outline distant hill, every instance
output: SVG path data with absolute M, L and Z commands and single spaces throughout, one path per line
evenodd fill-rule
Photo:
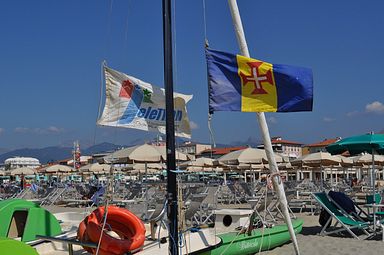
M 72 157 L 72 153 L 73 147 L 52 146 L 38 149 L 34 149 L 30 148 L 19 149 L 0 154 L 0 163 L 2 163 L 8 158 L 18 156 L 27 157 L 31 157 L 39 159 L 40 163 L 44 164 L 49 162 L 61 160 L 68 159 Z M 113 151 L 122 147 L 128 147 L 126 146 L 117 145 L 110 143 L 102 143 L 90 147 L 85 149 L 81 149 L 81 155 L 91 155 L 95 153 L 106 152 Z
M 0 148 L 0 164 L 4 162 L 8 158 L 17 156 L 24 157 L 31 157 L 39 159 L 40 163 L 44 164 L 50 162 L 72 158 L 72 152 L 73 148 L 68 146 L 52 146 L 48 147 L 36 149 L 30 148 L 18 149 L 10 151 L 3 150 L 2 152 Z M 142 140 L 138 139 L 133 141 L 128 145 L 118 145 L 111 143 L 105 142 L 98 144 L 85 148 L 81 147 L 81 155 L 90 155 L 98 153 L 107 152 L 111 152 L 120 149 L 124 147 L 128 147 L 144 143 Z M 217 144 L 217 147 L 223 147 L 242 146 L 247 145 L 255 147 L 261 142 L 253 137 L 249 137 L 246 141 L 241 141 L 233 142 L 230 144 Z M 177 142 L 181 144 L 185 140 L 177 138 Z M 163 140 L 165 141 L 165 137 Z
M 0 155 L 5 153 L 9 151 L 9 149 L 4 148 L 0 148 Z
M 114 151 L 126 146 L 112 144 L 112 143 L 111 143 L 106 142 L 91 146 L 86 149 L 81 149 L 82 156 L 83 155 L 91 155 L 97 153 L 103 152 L 107 152 Z
M 262 142 L 263 141 L 254 137 L 247 137 L 249 138 L 245 141 L 237 141 L 231 142 L 231 145 L 234 146 L 249 146 L 255 148 L 259 145 L 264 143 Z
M 0 155 L 0 162 L 2 163 L 8 158 L 19 156 L 24 157 L 31 157 L 39 159 L 40 163 L 45 163 L 62 159 L 70 158 L 71 156 L 72 148 L 68 147 L 59 147 L 51 146 L 53 147 L 49 147 L 38 149 L 34 149 L 28 148 L 13 150 Z

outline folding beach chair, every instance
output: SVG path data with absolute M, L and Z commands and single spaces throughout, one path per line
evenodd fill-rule
M 316 193 L 312 193 L 312 195 L 322 208 L 328 212 L 331 216 L 325 224 L 320 233 L 320 235 L 327 235 L 346 231 L 350 234 L 355 238 L 359 240 L 361 239 L 352 231 L 356 229 L 361 230 L 366 235 L 363 239 L 369 238 L 375 234 L 372 228 L 371 229 L 372 222 L 365 221 L 360 218 L 354 217 L 346 212 L 345 210 L 328 196 L 325 192 L 320 192 Z M 333 218 L 337 221 L 336 222 L 333 227 L 334 229 L 328 232 L 328 228 Z
M 380 193 L 375 193 L 375 196 L 371 195 L 366 195 L 366 204 L 369 205 L 375 204 L 377 205 L 382 204 L 382 197 Z M 384 216 L 384 211 L 375 211 L 376 216 L 383 218 Z M 368 213 L 370 213 L 369 208 L 368 209 Z M 372 217 L 374 216 L 370 214 L 371 218 Z

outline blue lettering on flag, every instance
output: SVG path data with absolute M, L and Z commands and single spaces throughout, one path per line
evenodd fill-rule
M 141 111 L 140 107 L 144 96 L 143 92 L 138 85 L 135 85 L 135 87 L 131 97 L 131 99 L 128 104 L 125 111 L 122 116 L 118 121 L 118 124 L 127 124 L 131 123 L 138 113 L 139 109 Z

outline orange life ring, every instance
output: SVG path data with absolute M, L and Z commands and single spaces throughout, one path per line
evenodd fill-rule
M 109 206 L 108 211 L 105 231 L 111 230 L 118 234 L 121 239 L 110 236 L 104 232 L 101 242 L 99 252 L 100 255 L 118 255 L 127 253 L 131 251 L 136 250 L 143 246 L 145 239 L 145 227 L 141 220 L 135 215 L 126 209 L 113 206 Z M 79 240 L 85 242 L 91 242 L 98 243 L 101 233 L 103 223 L 104 207 L 100 207 L 95 210 L 80 223 L 77 235 Z M 85 246 L 84 249 L 91 253 L 95 254 L 97 250 Z

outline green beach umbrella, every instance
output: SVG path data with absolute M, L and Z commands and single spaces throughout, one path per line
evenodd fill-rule
M 373 194 L 375 194 L 375 180 L 376 178 L 374 164 L 375 160 L 374 155 L 376 153 L 380 154 L 384 154 L 384 134 L 376 134 L 370 133 L 370 134 L 348 137 L 326 147 L 326 150 L 332 154 L 340 154 L 347 151 L 352 155 L 354 155 L 362 153 L 367 152 L 372 154 L 372 159 L 371 180 Z
M 332 154 L 340 154 L 347 151 L 352 155 L 359 154 L 365 152 L 372 153 L 372 149 L 375 153 L 384 154 L 384 134 L 364 134 L 366 135 L 361 135 L 349 137 L 341 140 L 326 147 L 326 150 Z

